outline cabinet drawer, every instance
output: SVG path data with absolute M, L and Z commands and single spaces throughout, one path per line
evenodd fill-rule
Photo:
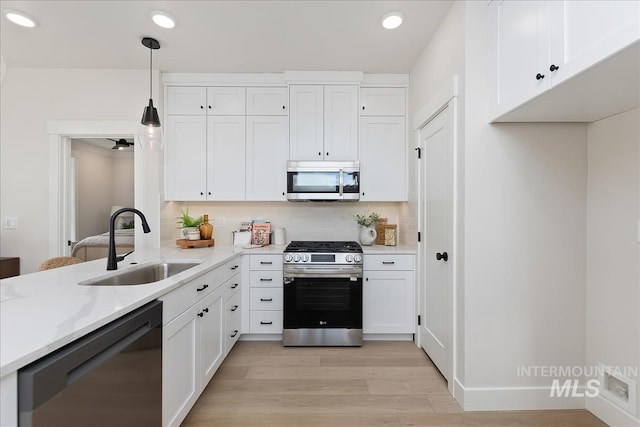
M 250 310 L 268 310 L 270 311 L 283 309 L 283 288 L 252 288 L 250 291 Z
M 364 271 L 371 270 L 414 270 L 414 255 L 364 255 L 363 260 L 363 267 Z
M 230 261 L 226 262 L 223 267 L 223 268 L 225 272 L 225 280 L 228 280 L 233 277 L 239 274 L 240 272 L 240 265 L 241 259 L 240 257 L 236 257 Z
M 250 287 L 283 287 L 283 273 L 280 269 L 279 271 L 250 271 Z
M 277 270 L 282 271 L 283 265 L 283 255 L 251 255 L 250 260 L 250 270 Z
M 250 311 L 250 333 L 282 334 L 283 320 L 283 311 Z
M 224 270 L 219 267 L 184 284 L 180 287 L 163 296 L 159 299 L 163 301 L 163 324 L 166 324 L 186 310 L 195 303 L 215 290 L 224 283 Z

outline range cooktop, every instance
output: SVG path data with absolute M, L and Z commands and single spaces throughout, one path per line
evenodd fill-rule
M 285 252 L 302 252 L 325 253 L 362 253 L 363 251 L 359 243 L 352 241 L 293 241 L 286 247 Z

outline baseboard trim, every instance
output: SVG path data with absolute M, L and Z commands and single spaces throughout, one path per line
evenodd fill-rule
M 588 410 L 608 425 L 619 427 L 640 427 L 640 419 L 633 416 L 607 399 L 601 396 L 597 396 L 595 397 L 586 399 L 586 409 Z
M 454 388 L 455 398 L 465 411 L 496 411 L 519 410 L 577 409 L 585 409 L 585 397 L 557 396 L 551 397 L 551 387 L 506 387 L 484 388 L 465 387 L 455 379 Z
M 381 334 L 363 333 L 363 341 L 413 341 L 413 334 Z

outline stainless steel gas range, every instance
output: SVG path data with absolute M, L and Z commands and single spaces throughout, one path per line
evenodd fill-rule
M 350 241 L 292 241 L 284 251 L 284 293 L 283 346 L 362 346 L 362 248 L 358 243 Z

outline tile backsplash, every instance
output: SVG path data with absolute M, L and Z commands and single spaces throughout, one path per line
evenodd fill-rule
M 387 217 L 390 223 L 399 224 L 400 238 L 403 234 L 403 226 L 399 221 L 404 203 L 391 202 L 387 203 L 370 203 L 304 202 L 299 203 L 281 202 L 167 202 L 161 210 L 161 237 L 162 241 L 180 239 L 181 235 L 175 218 L 179 216 L 182 208 L 188 208 L 190 216 L 208 215 L 214 226 L 214 238 L 217 244 L 232 244 L 232 232 L 239 229 L 241 221 L 262 218 L 271 220 L 272 229 L 282 227 L 286 229 L 286 241 L 297 240 L 358 240 L 359 228 L 353 216 L 358 213 L 369 213 L 374 211 L 383 217 Z

